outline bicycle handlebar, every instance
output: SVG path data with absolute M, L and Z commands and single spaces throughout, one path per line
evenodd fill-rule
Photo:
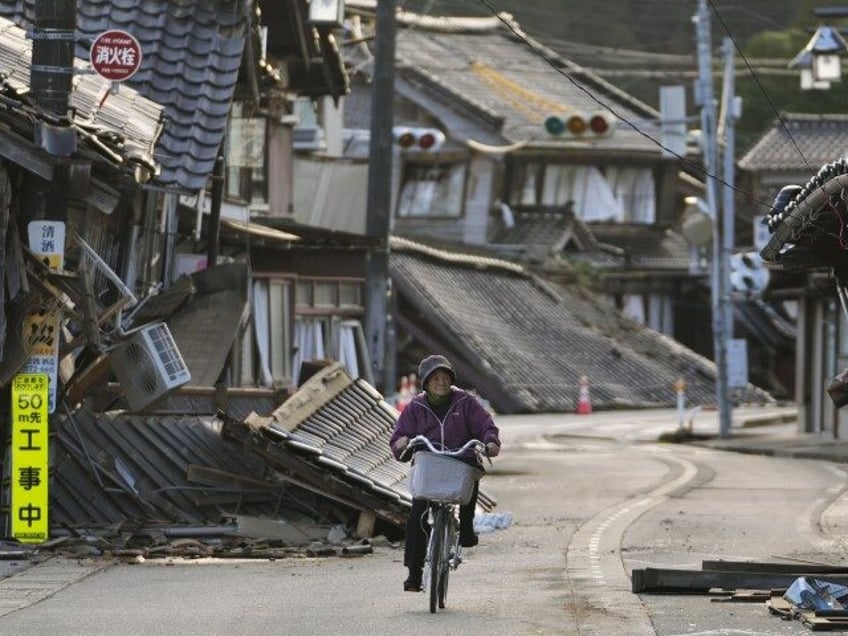
M 407 446 L 400 455 L 405 458 L 411 453 L 417 451 L 416 446 L 424 446 L 431 452 L 438 454 L 454 457 L 458 456 L 473 448 L 478 453 L 482 455 L 487 456 L 485 451 L 486 447 L 482 441 L 476 439 L 472 439 L 467 442 L 460 448 L 456 450 L 440 450 L 435 448 L 430 440 L 422 435 L 418 435 L 408 441 Z

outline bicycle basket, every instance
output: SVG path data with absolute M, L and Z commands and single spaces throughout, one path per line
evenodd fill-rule
M 413 498 L 418 498 L 441 502 L 466 504 L 470 501 L 473 490 L 474 482 L 482 477 L 483 471 L 452 457 L 426 452 L 420 452 L 416 454 L 409 481 L 409 488 Z

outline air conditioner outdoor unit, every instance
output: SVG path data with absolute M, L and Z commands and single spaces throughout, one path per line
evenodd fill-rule
M 110 356 L 111 366 L 123 390 L 131 410 L 140 411 L 170 391 L 190 381 L 191 375 L 178 349 L 169 329 L 165 323 L 156 323 L 141 328 L 126 341 L 114 349 Z
M 317 126 L 300 126 L 294 128 L 292 141 L 294 150 L 320 150 L 325 147 L 324 138 L 324 132 L 322 128 Z

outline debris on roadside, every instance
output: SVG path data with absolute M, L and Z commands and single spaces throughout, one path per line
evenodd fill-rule
M 747 602 L 764 603 L 769 612 L 787 621 L 797 620 L 812 631 L 848 630 L 848 566 L 836 566 L 800 563 L 770 563 L 723 561 L 702 561 L 702 570 L 689 570 L 646 568 L 632 571 L 631 581 L 633 593 L 676 594 L 703 594 L 711 596 L 711 602 Z
M 169 409 L 139 415 L 119 411 L 100 413 L 83 409 L 57 417 L 55 461 L 51 469 L 51 540 L 65 538 L 63 550 L 94 557 L 106 550 L 163 547 L 169 553 L 197 555 L 263 539 L 276 547 L 297 547 L 302 553 L 317 542 L 331 546 L 337 552 L 359 539 L 385 535 L 394 540 L 401 539 L 411 501 L 407 485 L 409 466 L 393 459 L 388 443 L 398 413 L 364 380 L 352 377 L 337 362 L 319 370 L 281 404 L 238 393 L 228 396 L 225 411 L 195 395 L 190 405 L 171 400 Z M 478 503 L 483 513 L 490 511 L 497 502 L 482 489 Z M 175 544 L 177 539 L 191 539 L 209 549 Z M 91 537 L 109 538 L 105 547 Z

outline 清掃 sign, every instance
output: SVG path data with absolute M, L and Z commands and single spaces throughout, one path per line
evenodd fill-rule
M 49 377 L 47 407 L 49 413 L 54 413 L 56 404 L 56 398 L 60 326 L 60 312 L 56 307 L 30 313 L 25 318 L 23 324 L 23 337 L 29 356 L 20 373 L 29 374 L 44 373 Z M 65 223 L 58 221 L 39 220 L 30 222 L 28 226 L 28 236 L 30 249 L 51 271 L 61 270 L 64 265 L 65 239 L 66 234 Z

